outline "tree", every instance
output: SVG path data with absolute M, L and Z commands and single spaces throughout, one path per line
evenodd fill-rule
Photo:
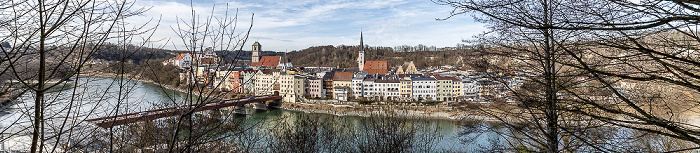
M 230 10 L 227 4 L 222 14 L 218 16 L 214 5 L 210 14 L 202 18 L 195 10 L 191 0 L 191 15 L 189 19 L 181 18 L 177 18 L 178 22 L 176 27 L 170 27 L 177 35 L 181 41 L 182 46 L 173 46 L 176 47 L 182 47 L 197 60 L 195 61 L 190 68 L 185 70 L 186 75 L 196 77 L 195 83 L 188 83 L 186 86 L 187 95 L 183 101 L 177 101 L 175 97 L 170 100 L 171 106 L 193 106 L 187 108 L 173 120 L 167 124 L 172 124 L 173 132 L 170 136 L 168 148 L 169 151 L 188 152 L 198 152 L 206 149 L 206 147 L 211 141 L 224 139 L 240 133 L 237 132 L 233 133 L 223 130 L 216 130 L 223 125 L 232 124 L 238 124 L 229 122 L 228 119 L 223 122 L 207 124 L 198 124 L 206 120 L 193 115 L 197 108 L 204 106 L 208 103 L 221 98 L 226 94 L 237 94 L 232 92 L 227 92 L 219 93 L 214 90 L 209 90 L 209 88 L 216 89 L 223 85 L 223 81 L 217 84 L 212 83 L 214 79 L 220 79 L 214 73 L 210 73 L 209 69 L 219 70 L 231 70 L 233 65 L 223 65 L 223 63 L 236 63 L 235 61 L 241 53 L 245 43 L 247 42 L 250 31 L 253 25 L 253 15 L 251 15 L 251 22 L 249 26 L 241 31 L 238 26 L 238 11 L 230 15 Z M 203 57 L 207 50 L 214 50 L 223 51 L 224 54 L 233 54 L 233 62 L 222 62 L 217 60 L 206 64 L 204 60 L 196 59 L 199 56 Z M 231 75 L 231 71 L 229 71 L 221 78 L 226 79 Z M 225 116 L 232 116 L 233 111 Z M 160 80 L 157 80 L 158 83 L 164 83 Z M 198 82 L 207 82 L 205 85 Z M 150 71 L 154 71 L 152 66 Z M 201 67 L 205 71 L 200 71 Z M 230 55 L 221 55 L 225 57 Z
M 651 147 L 644 151 L 665 151 L 672 152 L 698 149 L 698 126 L 690 124 L 685 120 L 698 108 L 694 106 L 698 101 L 692 98 L 698 94 L 696 45 L 698 40 L 697 33 L 698 8 L 700 3 L 693 1 L 622 1 L 606 0 L 584 1 L 542 1 L 537 2 L 550 5 L 532 5 L 532 1 L 439 1 L 454 8 L 452 16 L 477 11 L 477 20 L 489 22 L 494 26 L 514 26 L 530 30 L 539 30 L 548 29 L 565 33 L 576 34 L 566 39 L 551 37 L 553 46 L 559 48 L 559 53 L 566 56 L 566 60 L 554 60 L 555 63 L 581 72 L 576 79 L 583 82 L 575 88 L 561 88 L 560 93 L 572 102 L 565 107 L 556 107 L 557 111 L 578 115 L 594 122 L 604 123 L 608 127 L 622 127 L 638 132 L 693 144 L 667 148 Z M 550 17 L 526 18 L 514 13 L 526 13 L 511 10 L 526 10 L 533 11 L 551 6 L 554 12 Z M 589 145 L 596 141 L 579 134 L 575 136 Z M 627 140 L 641 140 L 637 135 L 620 135 Z M 606 151 L 620 151 L 608 147 Z M 529 31 L 515 31 L 515 33 L 526 33 Z M 527 47 L 538 46 L 534 44 Z
M 83 0 L 79 1 L 58 0 L 54 1 L 7 1 L 0 4 L 3 9 L 3 17 L 0 22 L 2 24 L 0 42 L 5 42 L 0 49 L 2 53 L 0 63 L 2 70 L 0 74 L 5 80 L 16 80 L 20 85 L 4 84 L 3 89 L 16 89 L 21 92 L 4 92 L 11 96 L 21 95 L 25 91 L 33 93 L 33 100 L 26 103 L 34 105 L 29 107 L 19 107 L 25 110 L 22 117 L 8 127 L 4 127 L 3 131 L 14 128 L 31 127 L 31 152 L 53 152 L 60 146 L 65 146 L 64 150 L 78 147 L 65 139 L 72 139 L 71 135 L 76 136 L 80 134 L 74 132 L 83 117 L 92 115 L 91 110 L 95 110 L 94 105 L 87 106 L 82 104 L 80 98 L 83 93 L 76 93 L 77 86 L 69 96 L 68 103 L 58 103 L 55 96 L 47 93 L 53 88 L 57 88 L 68 81 L 70 77 L 80 78 L 85 75 L 81 71 L 94 53 L 101 49 L 104 43 L 115 38 L 126 38 L 149 31 L 141 28 L 127 29 L 123 21 L 127 18 L 142 13 L 143 9 L 131 8 L 133 3 L 129 1 L 95 1 Z M 31 125 L 26 125 L 18 120 L 31 120 Z
M 492 76 L 487 77 L 495 82 L 496 93 L 513 93 L 508 97 L 492 97 L 494 102 L 503 101 L 502 98 L 509 98 L 516 101 L 516 106 L 506 105 L 497 109 L 481 109 L 483 113 L 497 118 L 502 121 L 511 132 L 507 135 L 514 141 L 510 143 L 512 148 L 525 147 L 532 147 L 544 152 L 577 151 L 600 151 L 592 143 L 588 143 L 586 137 L 578 134 L 586 133 L 599 124 L 581 124 L 577 122 L 587 122 L 591 119 L 560 110 L 573 102 L 565 94 L 567 90 L 573 90 L 586 82 L 578 80 L 583 76 L 582 71 L 559 63 L 571 60 L 565 49 L 572 42 L 576 42 L 581 32 L 556 29 L 551 27 L 561 24 L 568 18 L 575 18 L 574 14 L 570 14 L 570 8 L 560 5 L 564 3 L 577 3 L 566 1 L 534 0 L 507 0 L 503 1 L 479 0 L 455 1 L 445 0 L 436 3 L 450 6 L 454 8 L 450 17 L 461 14 L 473 12 L 475 20 L 486 23 L 489 31 L 479 36 L 472 42 L 484 46 L 482 52 L 492 58 L 487 61 L 488 65 L 483 65 Z M 515 78 L 525 78 L 522 84 L 510 81 Z M 484 80 L 483 84 L 488 84 L 493 81 Z M 507 73 L 512 70 L 516 73 Z M 589 145 L 594 147 L 582 147 Z

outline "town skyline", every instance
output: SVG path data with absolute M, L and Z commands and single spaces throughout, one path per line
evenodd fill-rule
M 486 31 L 482 23 L 475 22 L 471 17 L 466 15 L 453 17 L 445 21 L 439 21 L 435 19 L 448 17 L 451 10 L 450 6 L 436 5 L 430 1 L 405 1 L 401 0 L 383 1 L 299 1 L 287 2 L 265 1 L 232 1 L 209 0 L 192 2 L 192 6 L 196 12 L 205 15 L 211 14 L 211 9 L 215 8 L 214 16 L 221 16 L 225 14 L 227 3 L 229 8 L 229 16 L 238 10 L 238 24 L 241 31 L 249 26 L 251 16 L 254 12 L 254 20 L 249 39 L 244 46 L 249 46 L 257 41 L 265 45 L 265 50 L 285 52 L 304 49 L 309 47 L 331 45 L 357 45 L 360 32 L 364 33 L 365 44 L 372 46 L 381 46 L 392 47 L 404 45 L 415 46 L 420 45 L 441 47 L 453 47 L 459 44 L 463 44 L 462 40 L 470 39 L 475 35 Z M 161 46 L 165 49 L 182 50 L 184 46 L 178 46 L 179 41 L 170 27 L 177 27 L 176 17 L 186 19 L 190 18 L 190 11 L 180 11 L 190 9 L 190 1 L 170 0 L 154 0 L 150 1 L 137 1 L 136 6 L 151 8 L 142 15 L 131 19 L 133 22 L 142 23 L 160 21 L 160 25 L 154 34 L 154 40 L 162 40 L 154 42 L 154 46 Z

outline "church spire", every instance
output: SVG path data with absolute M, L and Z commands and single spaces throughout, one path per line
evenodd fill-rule
M 357 60 L 358 64 L 358 68 L 360 71 L 364 71 L 364 65 L 365 61 L 364 56 L 364 52 L 363 35 L 361 30 L 361 34 L 360 47 L 358 53 L 358 58 Z
M 363 35 L 361 30 L 361 34 L 360 47 L 361 47 L 360 50 L 364 50 L 363 39 Z

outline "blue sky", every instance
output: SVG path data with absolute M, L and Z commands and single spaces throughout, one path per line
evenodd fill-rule
M 447 6 L 438 5 L 429 0 L 317 0 L 307 1 L 247 0 L 233 1 L 208 0 L 194 2 L 195 10 L 208 13 L 212 6 L 216 5 L 216 11 L 223 11 L 227 3 L 232 10 L 239 9 L 240 24 L 249 23 L 250 14 L 255 13 L 254 23 L 249 41 L 244 49 L 249 50 L 253 41 L 259 41 L 263 46 L 263 50 L 286 51 L 299 50 L 313 46 L 328 45 L 359 45 L 360 30 L 364 32 L 364 43 L 371 46 L 388 46 L 409 45 L 414 46 L 420 44 L 429 46 L 448 47 L 457 45 L 463 39 L 467 39 L 486 30 L 481 23 L 475 23 L 471 17 L 467 15 L 457 16 L 445 21 L 438 21 L 434 19 L 447 17 L 451 8 Z M 137 22 L 142 22 L 152 18 L 157 18 L 162 15 L 161 27 L 156 31 L 155 38 L 171 38 L 176 37 L 169 26 L 175 25 L 176 16 L 189 17 L 189 1 L 157 0 L 137 1 L 137 6 L 153 7 L 142 16 L 131 19 Z M 165 45 L 169 49 L 174 49 L 173 45 Z

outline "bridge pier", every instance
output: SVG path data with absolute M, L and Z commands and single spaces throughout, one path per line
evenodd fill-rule
M 207 117 L 212 118 L 220 118 L 221 116 L 221 111 L 217 109 L 212 109 L 214 110 L 209 110 L 207 114 Z
M 254 109 L 261 110 L 267 110 L 267 104 L 263 103 L 257 102 L 256 103 L 252 103 Z
M 241 114 L 245 115 L 246 113 L 245 106 L 234 106 L 233 105 L 232 110 L 234 113 L 235 114 Z
M 264 102 L 267 104 L 267 107 L 276 108 L 280 108 L 281 104 L 281 100 L 272 100 Z

